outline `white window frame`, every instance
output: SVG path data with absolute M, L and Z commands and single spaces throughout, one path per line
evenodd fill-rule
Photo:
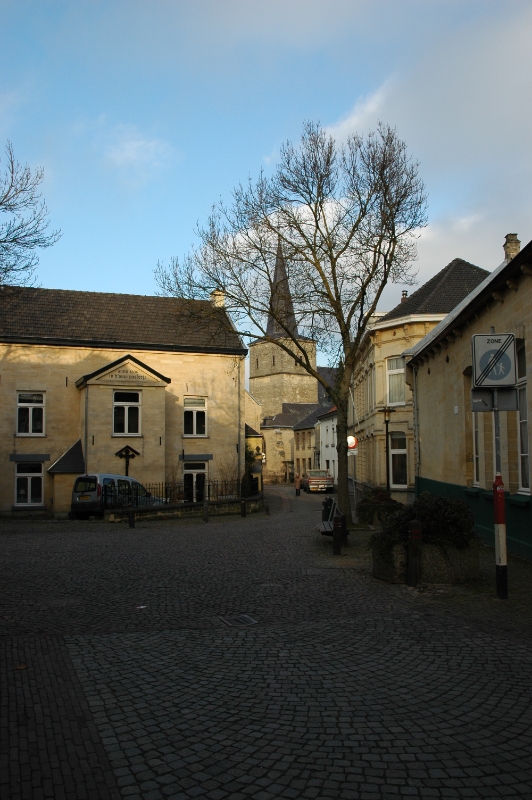
M 402 406 L 406 404 L 406 385 L 404 380 L 405 370 L 405 364 L 403 356 L 394 356 L 386 359 L 387 403 L 388 406 Z M 403 400 L 398 402 L 390 402 L 390 375 L 396 375 L 401 373 L 403 376 Z M 392 360 L 396 360 L 398 359 L 402 360 L 402 368 L 398 369 L 389 369 L 389 365 Z
M 18 508 L 33 508 L 44 505 L 44 466 L 42 462 L 16 462 L 15 468 L 14 505 Z M 26 497 L 31 498 L 31 479 L 39 478 L 41 482 L 41 493 L 39 501 L 33 502 L 22 503 L 18 501 L 18 481 L 26 479 L 28 488 Z M 35 463 L 35 472 L 30 472 L 18 473 L 18 470 L 22 463 L 29 465 Z
M 183 438 L 208 438 L 208 427 L 207 398 L 205 397 L 193 396 L 187 396 L 183 398 L 184 405 L 183 412 Z M 205 412 L 205 433 L 201 434 L 197 434 L 197 412 Z M 185 433 L 185 412 L 193 412 L 193 433 Z M 194 405 L 194 400 L 197 403 Z
M 390 481 L 390 488 L 397 489 L 401 489 L 408 488 L 408 441 L 406 432 L 402 431 L 391 431 L 388 433 L 389 439 L 389 459 Z M 397 484 L 393 482 L 393 455 L 405 455 L 406 459 L 406 469 L 407 483 L 403 484 Z M 392 448 L 391 443 L 393 435 L 399 435 L 405 438 L 405 448 Z
M 42 437 L 46 436 L 46 393 L 43 391 L 30 390 L 26 391 L 22 390 L 17 390 L 17 400 L 16 421 L 17 437 Z M 42 425 L 42 432 L 35 433 L 31 430 L 33 426 L 33 415 L 32 410 L 35 408 L 42 409 L 43 420 Z M 19 409 L 29 409 L 29 432 L 19 432 Z M 42 395 L 42 403 L 28 403 L 20 402 L 20 395 Z
M 112 424 L 112 437 L 138 437 L 142 436 L 142 392 L 139 390 L 125 389 L 113 389 Z M 138 408 L 138 432 L 128 432 L 129 422 L 129 413 L 127 410 L 124 415 L 125 432 L 115 432 L 115 408 L 120 407 L 127 409 L 134 407 Z M 122 393 L 137 394 L 139 399 L 138 402 L 133 402 L 114 400 L 117 393 Z
M 517 413 L 517 424 L 519 488 L 517 493 L 530 495 L 530 457 L 528 408 L 526 364 L 525 359 L 525 367 L 523 376 L 518 374 L 517 383 L 517 389 L 519 401 L 519 409 Z M 523 479 L 522 460 L 526 458 L 528 470 L 528 486 L 523 486 Z M 528 450 L 526 453 L 522 452 L 522 437 L 521 432 L 523 424 L 526 431 L 525 437 Z M 518 356 L 522 349 L 526 358 L 526 354 L 524 342 L 518 348 Z M 524 406 L 525 418 L 521 418 L 521 407 Z M 521 398 L 525 401 L 521 404 Z

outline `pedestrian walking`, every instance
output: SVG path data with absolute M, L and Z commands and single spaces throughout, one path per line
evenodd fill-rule
M 301 476 L 297 473 L 294 478 L 294 483 L 296 496 L 300 496 L 301 478 Z

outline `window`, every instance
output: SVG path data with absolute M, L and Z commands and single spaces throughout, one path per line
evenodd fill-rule
M 17 392 L 17 434 L 32 436 L 44 435 L 44 416 L 45 396 L 43 392 Z
M 15 504 L 20 506 L 39 505 L 43 504 L 43 463 L 29 463 L 19 462 L 16 466 L 15 497 Z
M 275 355 L 273 355 L 272 358 L 272 365 L 275 366 Z
M 329 444 L 329 430 L 328 426 L 326 426 L 325 443 L 325 444 L 328 448 Z
M 310 449 L 311 447 L 312 441 L 312 437 L 311 432 L 310 430 L 307 434 L 307 448 Z
M 530 489 L 529 456 L 528 429 L 527 394 L 526 377 L 526 356 L 524 342 L 518 340 L 517 353 L 517 371 L 518 406 L 519 408 L 518 415 L 519 469 L 519 491 L 529 493 Z
M 113 402 L 113 435 L 140 435 L 140 412 L 141 392 L 119 391 L 114 391 Z
M 365 411 L 368 412 L 374 408 L 375 404 L 374 398 L 375 394 L 375 380 L 374 382 L 375 369 L 372 365 L 368 370 L 368 371 L 365 377 L 364 385 L 365 399 Z
M 480 450 L 479 444 L 479 414 L 474 412 L 472 413 L 473 418 L 473 484 L 477 487 L 480 483 L 480 458 L 479 454 Z
M 402 432 L 392 432 L 389 434 L 390 440 L 389 452 L 390 460 L 391 486 L 397 488 L 402 488 L 407 486 L 407 450 L 406 435 Z
M 334 424 L 331 428 L 331 433 L 332 439 L 331 446 L 334 447 L 335 445 L 335 428 Z
M 256 362 L 256 369 L 258 369 L 259 365 L 259 361 L 257 357 Z
M 299 474 L 300 474 L 300 459 L 296 459 L 296 473 Z
M 206 436 L 206 398 L 184 397 L 184 436 Z
M 387 364 L 388 396 L 388 405 L 397 405 L 405 403 L 404 361 L 402 357 L 388 359 Z
M 300 442 L 299 437 L 299 433 L 296 433 L 295 436 L 295 440 L 296 450 L 299 450 Z
M 308 459 L 308 469 L 310 470 L 312 468 L 312 464 L 310 456 Z

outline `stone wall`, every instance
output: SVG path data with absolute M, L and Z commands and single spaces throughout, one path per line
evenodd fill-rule
M 272 416 L 281 412 L 283 402 L 302 403 L 318 403 L 318 382 L 301 367 L 296 365 L 293 359 L 274 343 L 258 342 L 250 344 L 250 393 L 262 406 L 262 416 Z M 304 347 L 309 354 L 312 366 L 316 367 L 316 348 L 314 342 L 305 342 Z

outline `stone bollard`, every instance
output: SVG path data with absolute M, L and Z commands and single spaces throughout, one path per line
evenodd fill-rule
M 203 521 L 208 523 L 209 519 L 209 504 L 207 500 L 205 500 L 203 504 Z
M 409 541 L 407 551 L 407 585 L 413 587 L 417 586 L 421 582 L 422 562 L 422 526 L 420 520 L 413 520 L 408 524 L 409 534 Z
M 341 555 L 342 537 L 342 520 L 340 514 L 335 514 L 333 521 L 333 555 Z

